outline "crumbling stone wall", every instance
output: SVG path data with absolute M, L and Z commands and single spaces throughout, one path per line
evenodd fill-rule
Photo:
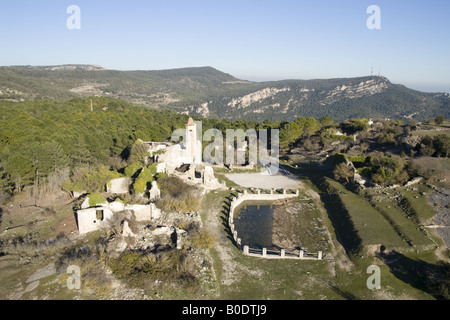
M 107 186 L 107 192 L 113 194 L 125 194 L 129 192 L 130 185 L 132 184 L 132 179 L 128 177 L 122 177 L 124 178 L 119 178 L 110 180 Z
M 109 221 L 113 218 L 114 214 L 111 209 L 103 207 L 96 208 L 90 208 L 84 209 L 77 211 L 77 222 L 79 233 L 83 234 L 98 230 L 109 226 Z
M 159 219 L 161 215 L 161 211 L 153 203 L 148 205 L 140 205 L 138 204 L 126 205 L 119 201 L 115 201 L 98 207 L 88 208 L 79 210 L 76 212 L 79 234 L 84 234 L 104 228 L 108 227 L 111 219 L 120 212 L 127 211 L 132 212 L 136 219 L 136 221 L 150 221 Z

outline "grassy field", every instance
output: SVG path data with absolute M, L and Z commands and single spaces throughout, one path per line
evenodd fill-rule
M 216 228 L 216 245 L 210 250 L 217 283 L 216 299 L 225 299 L 238 300 L 245 299 L 320 300 L 329 300 L 360 299 L 366 300 L 379 299 L 434 299 L 424 288 L 423 280 L 417 270 L 420 266 L 423 258 L 429 263 L 435 263 L 436 259 L 432 251 L 427 251 L 421 254 L 413 252 L 402 254 L 398 253 L 394 260 L 403 262 L 400 269 L 399 264 L 385 264 L 382 258 L 373 256 L 357 257 L 342 268 L 342 256 L 335 254 L 332 260 L 314 261 L 279 260 L 266 260 L 258 258 L 244 256 L 231 240 L 226 227 L 226 204 L 223 200 L 230 194 L 226 192 L 210 193 L 205 196 L 202 211 L 202 218 L 207 228 Z M 368 276 L 367 267 L 374 264 L 379 265 L 381 270 L 381 280 L 382 290 L 368 290 L 366 283 Z M 374 229 L 369 232 L 367 226 L 362 232 L 362 236 L 367 243 L 386 243 L 382 237 L 376 233 L 381 229 Z M 391 227 L 389 234 L 399 246 L 405 245 Z M 350 194 L 350 201 L 355 205 L 361 205 L 362 199 L 355 200 Z M 401 270 L 405 271 L 408 277 L 412 279 L 410 283 L 402 278 Z M 376 210 L 366 201 L 364 205 L 372 214 Z M 371 221 L 381 222 L 383 218 L 377 213 L 377 218 L 370 217 Z M 333 230 L 331 221 L 326 219 L 325 223 Z M 338 244 L 333 232 L 331 241 Z M 386 221 L 383 227 L 390 227 Z
M 324 176 L 326 168 L 313 166 L 294 169 L 305 187 L 301 192 L 298 202 L 315 204 L 307 214 L 322 220 L 320 226 L 328 229 L 328 248 L 324 252 L 326 259 L 321 261 L 271 260 L 244 256 L 231 239 L 227 224 L 230 195 L 236 191 L 228 190 L 207 192 L 202 198 L 200 214 L 204 229 L 212 234 L 214 241 L 212 248 L 190 252 L 205 261 L 197 272 L 205 274 L 200 282 L 189 288 L 180 289 L 169 283 L 162 285 L 152 284 L 145 288 L 134 288 L 114 279 L 106 269 L 105 256 L 95 251 L 94 255 L 72 257 L 65 261 L 80 264 L 85 274 L 82 292 L 68 290 L 66 286 L 67 275 L 64 268 L 65 264 L 58 265 L 58 273 L 40 280 L 38 288 L 26 293 L 27 280 L 35 271 L 51 262 L 57 262 L 63 248 L 80 248 L 88 246 L 95 248 L 104 232 L 94 232 L 68 245 L 63 242 L 39 242 L 51 238 L 56 238 L 61 232 L 69 235 L 75 229 L 71 203 L 53 207 L 51 213 L 38 207 L 13 208 L 6 213 L 2 225 L 2 240 L 33 235 L 32 241 L 25 240 L 9 248 L 10 254 L 0 256 L 0 298 L 43 299 L 108 299 L 115 297 L 134 299 L 182 299 L 279 300 L 323 300 L 436 299 L 436 294 L 429 288 L 428 271 L 439 269 L 435 248 L 442 243 L 419 227 L 435 214 L 427 199 L 428 187 L 422 184 L 389 192 L 385 191 L 368 194 L 357 194 L 348 190 L 341 184 Z M 361 250 L 349 258 L 342 242 L 342 232 L 349 232 L 349 237 L 364 249 L 383 245 L 389 250 L 377 254 L 368 250 Z M 368 290 L 366 283 L 369 276 L 366 269 L 373 264 L 379 266 L 381 274 L 381 290 Z M 405 239 L 412 240 L 414 247 L 410 246 Z
M 405 246 L 405 244 L 388 221 L 374 208 L 363 198 L 347 190 L 339 183 L 328 178 L 327 181 L 331 187 L 336 189 L 344 205 L 347 210 L 360 238 L 362 239 L 362 246 L 373 245 L 383 245 L 390 248 L 401 248 Z
M 416 135 L 421 137 L 428 136 L 426 135 L 433 137 L 442 134 L 446 134 L 444 135 L 450 136 L 450 121 L 444 121 L 444 123 L 440 125 L 433 124 L 429 124 L 421 125 L 421 129 L 410 132 L 414 135 Z
M 439 130 L 418 130 L 413 132 L 413 135 L 418 135 L 416 136 L 423 137 L 428 136 L 433 137 L 444 134 L 450 137 L 450 129 L 443 129 Z

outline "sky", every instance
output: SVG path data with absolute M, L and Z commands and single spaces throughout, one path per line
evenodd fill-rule
M 379 73 L 395 83 L 400 83 L 416 90 L 450 92 L 450 1 L 446 0 L 253 0 L 121 0 L 28 0 L 0 1 L 0 65 L 34 65 L 93 64 L 116 70 L 156 70 L 189 67 L 210 66 L 241 79 L 256 81 L 291 79 L 315 79 L 364 76 Z M 66 12 L 70 5 L 77 5 L 80 11 L 79 19 L 73 20 L 73 11 Z M 371 4 L 379 7 L 379 17 L 366 10 Z M 367 20 L 379 24 L 380 29 L 368 29 Z M 79 29 L 68 28 L 67 20 L 73 24 L 79 21 Z

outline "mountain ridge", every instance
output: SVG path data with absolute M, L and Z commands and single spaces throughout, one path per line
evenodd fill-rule
M 384 77 L 376 76 L 363 76 L 351 78 L 343 78 L 300 80 L 296 79 L 258 82 L 243 80 L 209 66 L 158 70 L 145 70 L 123 71 L 106 69 L 96 65 L 81 65 L 70 64 L 58 66 L 18 66 L 0 67 L 0 99 L 14 100 L 68 99 L 83 96 L 108 96 L 122 99 L 152 108 L 170 109 L 175 112 L 214 118 L 228 119 L 288 121 L 301 116 L 311 116 L 317 118 L 327 115 L 339 121 L 354 117 L 379 118 L 387 117 L 423 120 L 439 115 L 449 117 L 450 97 L 445 93 L 428 93 L 410 89 L 400 84 L 394 84 Z

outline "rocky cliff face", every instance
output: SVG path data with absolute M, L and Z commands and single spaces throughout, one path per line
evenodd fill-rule
M 327 109 L 336 105 L 353 104 L 352 100 L 363 99 L 370 96 L 381 95 L 393 85 L 384 77 L 366 77 L 364 78 L 326 80 L 313 82 L 307 81 L 292 81 L 288 83 L 276 82 L 267 84 L 267 86 L 241 96 L 224 98 L 219 104 L 212 101 L 190 108 L 189 111 L 204 116 L 214 114 L 221 118 L 240 119 L 262 120 L 268 116 L 277 120 L 288 120 L 301 116 L 316 116 L 322 108 L 322 115 L 328 114 Z
M 240 109 L 249 107 L 253 104 L 264 100 L 269 98 L 273 98 L 280 92 L 290 91 L 289 87 L 280 89 L 274 88 L 265 88 L 236 99 L 232 99 L 232 101 L 228 103 L 229 107 Z
M 300 81 L 302 80 L 282 81 L 252 84 L 253 88 L 248 88 L 243 94 L 225 95 L 208 100 L 185 108 L 179 112 L 207 117 L 214 117 L 222 119 L 236 120 L 241 119 L 259 121 L 269 119 L 273 121 L 291 121 L 301 116 L 311 116 L 317 118 L 327 115 L 339 121 L 351 118 L 386 118 L 402 118 L 406 121 L 413 119 L 421 121 L 432 117 L 438 113 L 448 117 L 449 115 L 450 98 L 444 94 L 428 94 L 412 90 L 400 85 L 393 84 L 385 77 L 372 76 L 356 78 Z
M 346 86 L 348 85 L 343 84 L 342 86 L 338 86 L 334 89 L 328 92 L 324 92 L 327 96 L 319 103 L 322 105 L 332 104 L 337 101 L 341 99 L 354 99 L 377 94 L 384 92 L 389 86 L 387 79 L 381 78 L 377 79 L 373 79 L 365 81 L 361 81 L 359 84 Z

